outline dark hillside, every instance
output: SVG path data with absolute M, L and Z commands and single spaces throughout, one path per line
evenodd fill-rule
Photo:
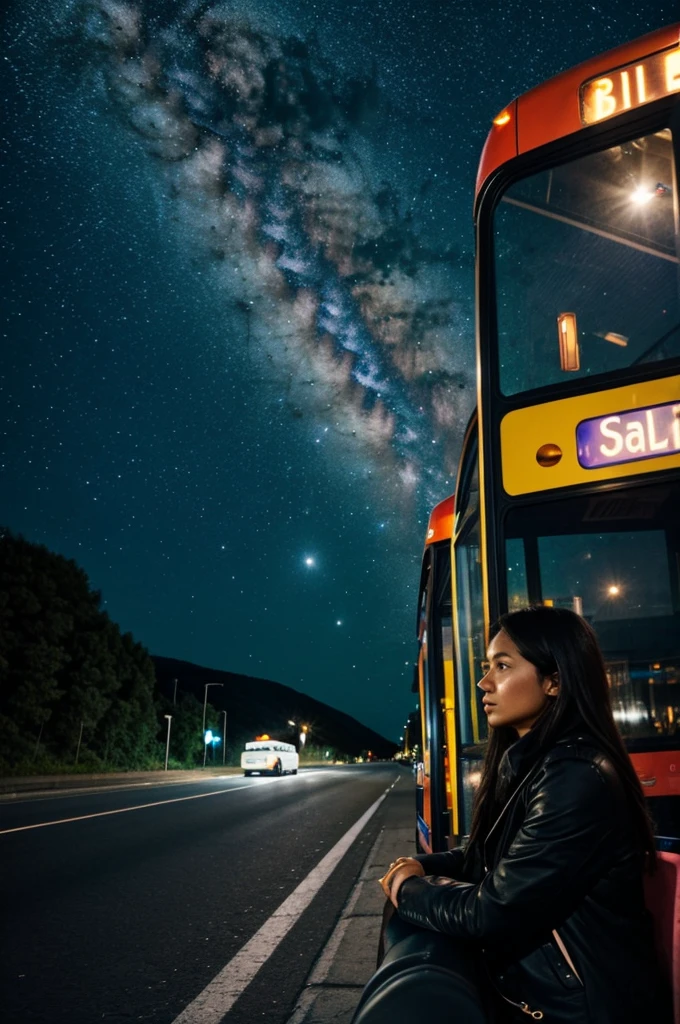
M 350 756 L 358 756 L 368 751 L 381 758 L 393 757 L 398 745 L 389 741 L 350 716 L 287 686 L 268 680 L 202 667 L 188 662 L 152 655 L 156 671 L 157 691 L 167 699 L 172 700 L 175 678 L 177 682 L 178 695 L 189 692 L 203 704 L 205 683 L 221 683 L 222 687 L 212 686 L 208 691 L 208 702 L 219 711 L 227 710 L 229 745 L 237 745 L 264 733 L 293 743 L 302 723 L 310 727 L 309 742 L 315 746 L 327 746 Z M 297 727 L 288 726 L 289 720 L 298 723 Z

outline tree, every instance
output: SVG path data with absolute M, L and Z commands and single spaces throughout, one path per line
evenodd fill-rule
M 0 530 L 0 742 L 8 767 L 35 757 L 39 749 L 54 759 L 72 763 L 82 734 L 81 760 L 106 761 L 121 767 L 137 767 L 158 756 L 156 716 L 153 702 L 155 679 L 153 664 L 147 652 L 128 634 L 122 635 L 119 628 L 101 608 L 101 594 L 91 588 L 86 573 L 75 563 L 6 530 Z

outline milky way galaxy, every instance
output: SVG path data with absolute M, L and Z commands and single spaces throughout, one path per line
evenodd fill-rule
M 83 40 L 95 44 L 87 52 L 102 96 L 158 162 L 162 186 L 195 251 L 203 257 L 215 282 L 217 308 L 241 310 L 243 327 L 238 343 L 256 351 L 258 372 L 279 381 L 292 416 L 312 416 L 316 425 L 353 442 L 406 490 L 417 490 L 426 508 L 441 498 L 454 471 L 462 430 L 471 411 L 473 385 L 468 337 L 461 343 L 462 307 L 455 300 L 450 268 L 458 262 L 453 245 L 435 250 L 421 240 L 398 193 L 375 172 L 375 157 L 363 132 L 385 105 L 376 77 L 340 79 L 314 39 L 274 36 L 231 14 L 227 5 L 204 3 L 184 6 L 176 17 L 149 14 L 145 7 L 106 0 L 90 0 L 75 10 Z

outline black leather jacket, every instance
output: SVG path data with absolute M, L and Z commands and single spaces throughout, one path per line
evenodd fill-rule
M 462 849 L 419 857 L 428 877 L 407 879 L 399 889 L 398 910 L 400 917 L 413 924 L 475 942 L 483 950 L 490 977 L 511 1020 L 543 1019 L 548 1024 L 664 1024 L 671 1019 L 653 948 L 650 919 L 644 904 L 641 855 L 634 834 L 622 784 L 610 761 L 587 736 L 568 736 L 532 764 L 530 733 L 508 751 L 502 766 L 510 778 L 510 796 L 484 843 L 484 863 L 466 871 Z

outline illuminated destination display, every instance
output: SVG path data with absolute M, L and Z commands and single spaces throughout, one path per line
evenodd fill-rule
M 580 91 L 582 121 L 586 124 L 592 124 L 663 97 L 680 91 L 680 47 L 654 54 L 637 62 L 585 82 Z
M 577 454 L 579 463 L 583 468 L 589 469 L 666 455 L 680 452 L 680 398 L 678 401 L 652 407 L 621 412 L 582 421 L 576 428 Z

